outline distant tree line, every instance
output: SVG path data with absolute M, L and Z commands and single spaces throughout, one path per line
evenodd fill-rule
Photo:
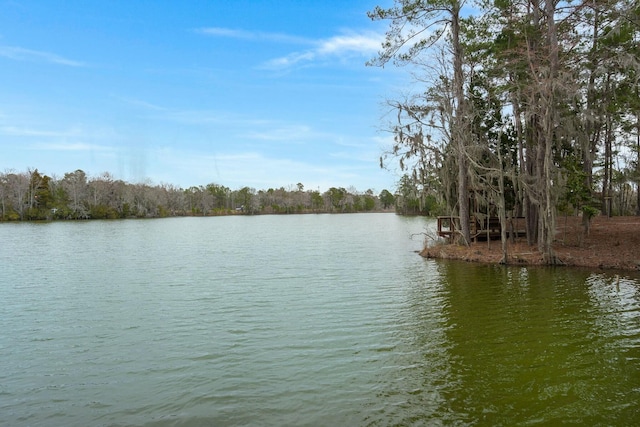
M 66 173 L 62 177 L 48 176 L 35 169 L 20 173 L 12 172 L 0 173 L 0 221 L 13 221 L 64 219 L 94 219 L 147 218 L 177 216 L 199 216 L 241 214 L 343 213 L 380 211 L 394 208 L 395 196 L 385 189 L 377 196 L 370 190 L 361 193 L 352 187 L 348 189 L 332 187 L 323 193 L 315 190 L 305 190 L 302 182 L 292 187 L 261 190 L 245 187 L 236 190 L 214 183 L 184 189 L 170 184 L 151 185 L 143 183 L 134 184 L 115 179 L 109 172 L 91 178 L 82 170 Z

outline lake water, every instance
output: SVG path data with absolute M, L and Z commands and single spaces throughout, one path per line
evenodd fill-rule
M 414 251 L 422 248 L 423 236 L 409 237 L 433 226 L 431 220 L 385 214 L 249 216 L 144 220 L 0 224 L 0 426 L 390 426 L 453 425 L 631 425 L 640 423 L 640 276 L 579 270 L 488 266 L 421 259 Z

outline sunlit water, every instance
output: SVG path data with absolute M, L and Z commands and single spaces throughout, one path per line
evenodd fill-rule
M 192 218 L 149 220 L 0 224 L 0 426 L 139 426 L 190 425 L 233 426 L 552 425 L 567 423 L 586 425 L 638 425 L 640 417 L 640 279 L 631 273 L 604 273 L 584 270 L 504 267 L 426 260 L 415 254 L 424 241 L 420 233 L 433 224 L 424 218 L 404 218 L 389 214 L 361 214 Z

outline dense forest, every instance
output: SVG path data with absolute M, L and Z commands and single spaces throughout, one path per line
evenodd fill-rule
M 406 67 L 416 81 L 410 92 L 389 101 L 389 118 L 383 129 L 393 134 L 394 143 L 381 157 L 382 168 L 397 164 L 407 173 L 404 185 L 421 199 L 420 207 L 429 205 L 433 199 L 443 206 L 446 214 L 462 218 L 497 216 L 502 226 L 503 257 L 507 260 L 506 224 L 510 217 L 525 217 L 527 240 L 539 249 L 549 265 L 557 262 L 552 246 L 559 213 L 582 215 L 586 234 L 593 215 L 640 215 L 640 3 L 636 0 L 559 1 L 555 0 L 498 0 L 474 2 L 471 15 L 463 0 L 396 0 L 390 8 L 377 7 L 369 12 L 369 18 L 389 24 L 385 39 L 377 57 L 369 62 L 376 67 L 391 64 Z M 470 221 L 458 220 L 457 239 L 463 244 L 470 243 Z
M 233 214 L 342 213 L 380 211 L 394 208 L 395 196 L 385 189 L 377 196 L 370 189 L 361 194 L 354 188 L 349 189 L 332 187 L 325 192 L 305 190 L 301 182 L 289 189 L 284 188 L 261 190 L 245 187 L 235 190 L 213 183 L 203 186 L 196 186 L 184 189 L 169 185 L 134 184 L 115 179 L 108 173 L 89 178 L 83 170 L 66 173 L 60 178 L 42 174 L 36 169 L 20 173 L 10 172 L 0 173 L 0 221 L 71 219 L 95 219 L 146 218 L 176 216 L 200 216 Z

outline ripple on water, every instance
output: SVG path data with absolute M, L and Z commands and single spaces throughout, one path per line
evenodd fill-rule
M 38 228 L 0 228 L 1 250 L 31 254 L 29 258 L 0 267 L 1 318 L 5 334 L 0 335 L 0 424 L 15 425 L 311 425 L 510 425 L 578 423 L 589 425 L 634 425 L 640 417 L 636 406 L 640 398 L 640 287 L 637 279 L 569 270 L 507 268 L 423 260 L 414 254 L 415 244 L 407 235 L 423 231 L 424 219 L 381 215 L 310 216 L 191 218 L 172 220 L 44 224 Z M 0 251 L 0 260 L 10 258 Z

